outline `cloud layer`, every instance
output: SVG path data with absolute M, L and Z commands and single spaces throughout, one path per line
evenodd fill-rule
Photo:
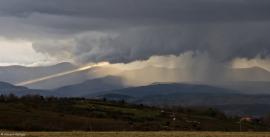
M 57 0 L 4 0 L 0 2 L 0 35 L 7 38 L 14 39 L 23 39 L 31 42 L 36 52 L 51 56 L 60 60 L 72 60 L 83 63 L 107 61 L 113 63 L 126 63 L 138 60 L 147 60 L 152 56 L 179 55 L 186 52 L 192 51 L 195 53 L 207 53 L 210 59 L 216 62 L 225 62 L 230 61 L 236 58 L 252 58 L 256 57 L 269 58 L 270 50 L 270 12 L 270 1 L 266 0 L 255 1 L 255 0 L 173 0 L 146 0 L 142 1 L 134 0 Z

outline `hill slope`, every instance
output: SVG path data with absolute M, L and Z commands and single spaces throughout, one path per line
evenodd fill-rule
M 38 131 L 119 131 L 141 131 L 180 130 L 225 131 L 238 131 L 239 129 L 238 119 L 232 119 L 213 109 L 191 109 L 187 108 L 169 109 L 163 109 L 151 107 L 146 107 L 139 105 L 130 105 L 123 102 L 113 102 L 93 100 L 88 100 L 76 98 L 71 99 L 65 98 L 44 98 L 37 96 L 31 96 L 20 98 L 8 97 L 0 96 L 0 128 L 9 130 Z M 242 128 L 244 130 L 267 130 L 267 127 L 257 123 L 243 123 Z

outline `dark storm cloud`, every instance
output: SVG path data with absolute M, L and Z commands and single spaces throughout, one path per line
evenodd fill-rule
M 167 19 L 172 20 L 180 20 L 184 21 L 193 20 L 199 21 L 200 20 L 215 20 L 219 21 L 224 20 L 259 20 L 257 19 L 269 20 L 269 10 L 270 2 L 267 0 L 262 0 L 258 1 L 254 0 L 75 0 L 45 0 L 3 0 L 0 2 L 0 6 L 2 13 L 9 15 L 22 16 L 37 12 L 39 13 L 61 15 L 78 16 L 82 16 L 94 18 L 109 18 L 132 19 L 130 20 L 139 19 L 137 20 L 155 18 L 163 20 Z
M 210 57 L 218 61 L 228 61 L 238 57 L 253 58 L 259 55 L 264 58 L 269 55 L 269 49 L 270 41 L 268 37 L 270 34 L 270 26 L 267 24 L 255 24 L 257 23 L 245 24 L 240 23 L 238 24 L 226 24 L 218 25 L 208 24 L 163 27 L 155 28 L 157 27 L 148 28 L 150 27 L 138 28 L 118 33 L 117 36 L 112 35 L 100 35 L 96 37 L 89 35 L 83 35 L 75 39 L 76 47 L 75 55 L 85 62 L 93 61 L 97 62 L 101 61 L 120 62 L 130 62 L 136 60 L 145 60 L 154 55 L 178 55 L 182 53 L 190 51 L 201 52 L 207 52 Z
M 46 40 L 34 41 L 33 47 L 39 52 L 45 53 L 54 56 L 57 49 L 63 49 L 77 60 L 88 62 L 108 61 L 113 62 L 128 62 L 136 60 L 143 60 L 155 55 L 178 55 L 187 51 L 194 51 L 207 52 L 209 56 L 220 61 L 232 59 L 236 57 L 243 57 L 252 58 L 258 55 L 264 56 L 268 56 L 270 51 L 270 39 L 267 37 L 270 36 L 270 0 L 2 0 L 0 3 L 0 23 L 1 35 L 6 35 L 10 37 L 20 37 L 31 38 L 39 36 Z M 72 41 L 68 47 L 66 42 L 58 42 L 63 40 Z M 48 43 L 46 39 L 53 39 Z

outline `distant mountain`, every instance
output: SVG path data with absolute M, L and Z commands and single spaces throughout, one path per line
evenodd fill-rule
M 30 89 L 26 87 L 21 86 L 17 86 L 4 82 L 0 82 L 0 94 L 13 94 L 19 96 L 31 94 L 37 94 L 45 96 L 49 96 L 68 97 L 83 97 L 83 96 L 91 94 L 105 91 L 110 90 L 114 90 L 118 89 L 125 88 L 122 78 L 113 76 L 108 76 L 106 77 L 88 80 L 79 84 L 77 84 L 66 86 L 53 90 L 48 90 Z
M 270 95 L 266 95 L 262 94 L 254 95 L 246 94 L 233 90 L 211 86 L 206 85 L 192 84 L 166 83 L 156 83 L 148 86 L 132 87 L 127 88 L 123 83 L 123 79 L 119 77 L 109 76 L 107 77 L 99 78 L 86 81 L 82 83 L 63 87 L 55 90 L 35 90 L 20 86 L 15 86 L 11 84 L 3 82 L 0 82 L 0 94 L 12 94 L 20 96 L 31 94 L 37 94 L 45 96 L 72 97 L 85 97 L 98 99 L 117 100 L 124 100 L 131 103 L 158 106 L 193 106 L 212 107 L 217 108 L 227 113 L 227 114 L 256 115 L 260 116 L 265 114 L 270 113 L 270 101 Z
M 188 72 L 180 68 L 165 68 L 150 66 L 144 68 L 133 70 L 123 70 L 108 66 L 103 66 L 101 67 L 96 67 L 86 70 L 42 81 L 27 85 L 24 85 L 29 88 L 36 89 L 54 89 L 65 86 L 70 85 L 78 84 L 90 79 L 105 77 L 109 75 L 117 76 L 121 77 L 125 79 L 125 83 L 134 86 L 148 85 L 155 82 L 182 82 L 197 83 L 193 81 L 205 82 L 201 84 L 208 84 L 210 85 L 239 90 L 247 90 L 240 85 L 230 84 L 231 81 L 236 82 L 244 81 L 255 82 L 265 82 L 270 81 L 270 72 L 258 67 L 238 69 L 223 69 L 227 71 L 217 72 L 211 72 L 211 76 L 206 75 L 206 76 L 196 73 Z M 9 82 L 7 83 L 16 84 L 27 81 L 41 78 L 61 73 L 68 71 L 78 69 L 76 68 L 80 67 L 66 62 L 50 66 L 32 67 L 14 66 L 0 67 L 0 81 Z M 259 86 L 254 86 L 253 90 L 249 92 L 267 93 L 263 88 L 255 89 Z M 249 84 L 253 85 L 253 83 L 249 83 Z M 217 82 L 218 84 L 214 83 Z M 261 92 L 259 91 L 264 90 Z
M 86 95 L 100 92 L 110 90 L 120 89 L 125 87 L 123 83 L 123 82 L 122 78 L 113 76 L 106 76 L 108 77 L 99 78 L 85 81 L 85 82 L 78 84 L 66 86 L 59 88 L 53 91 L 54 93 L 52 94 L 56 96 L 71 97 L 82 97 Z
M 192 81 L 190 77 L 191 74 L 185 72 L 183 69 L 179 68 L 166 68 L 150 66 L 148 66 L 143 68 L 131 70 L 127 70 L 121 73 L 120 76 L 126 79 L 128 83 L 129 83 L 132 85 L 139 86 L 144 85 L 148 85 L 152 83 L 159 82 L 171 82 L 169 83 L 177 82 L 188 81 Z
M 219 95 L 223 96 L 228 95 L 236 95 L 241 94 L 236 91 L 211 86 L 203 85 L 188 84 L 176 83 L 156 83 L 147 86 L 133 87 L 116 90 L 108 91 L 99 93 L 100 95 L 105 94 L 103 95 L 115 93 L 113 94 L 118 94 L 130 96 L 141 100 L 141 99 L 145 98 L 148 100 L 151 98 L 174 95 L 196 95 L 194 96 L 201 95 Z M 160 100 L 161 104 L 162 100 Z M 92 94 L 88 95 L 91 96 L 91 95 Z
M 50 91 L 37 90 L 29 89 L 25 87 L 19 86 L 15 86 L 11 84 L 4 82 L 0 82 L 0 94 L 6 95 L 13 94 L 17 96 L 29 95 L 30 94 L 35 95 L 39 94 L 37 95 L 42 95 L 47 96 L 45 95 L 50 94 Z
M 202 82 L 193 82 L 195 83 L 199 83 L 213 86 L 218 87 L 234 90 L 241 91 L 239 92 L 250 94 L 270 94 L 270 72 L 264 69 L 257 67 L 253 67 L 251 68 L 245 68 L 231 69 L 226 72 L 222 81 Z
M 224 82 L 215 83 L 211 84 L 211 85 L 224 88 L 240 91 L 240 92 L 250 94 L 270 94 L 270 81 L 228 81 Z
M 249 68 L 244 68 L 230 69 L 230 70 L 227 74 L 224 79 L 228 80 L 237 81 L 270 81 L 270 72 L 262 68 L 258 67 L 253 67 Z
M 261 106 L 270 106 L 270 95 L 254 95 L 244 94 L 233 90 L 222 88 L 204 85 L 188 84 L 175 84 L 155 84 L 147 86 L 128 88 L 117 90 L 103 92 L 98 95 L 95 94 L 87 96 L 90 98 L 105 98 L 109 100 L 113 100 L 117 99 L 117 94 L 119 99 L 123 99 L 131 103 L 159 106 L 200 106 L 215 107 L 227 112 L 230 114 L 249 114 L 262 115 L 269 111 L 270 114 L 270 108 L 264 108 Z M 257 110 L 255 106 L 247 111 L 247 107 L 251 105 L 256 106 L 263 109 Z M 229 105 L 230 106 L 237 106 L 234 108 L 230 109 Z M 111 96 L 108 95 L 115 95 Z
M 210 79 L 209 77 L 205 80 L 204 80 L 195 74 L 184 73 L 185 71 L 179 68 L 170 69 L 166 68 L 152 67 L 146 67 L 146 68 L 134 70 L 126 71 L 121 74 L 122 77 L 126 79 L 131 83 L 135 83 L 136 86 L 143 85 L 147 85 L 156 82 L 166 82 L 170 83 L 175 82 L 183 82 L 193 84 L 200 84 L 207 85 L 229 89 L 239 91 L 243 93 L 256 94 L 270 94 L 270 72 L 264 69 L 257 67 L 247 68 L 227 69 L 223 69 L 227 71 L 216 73 L 218 72 L 213 72 Z M 144 76 L 147 75 L 147 77 Z
M 16 84 L 27 81 L 36 79 L 63 72 L 75 69 L 77 67 L 69 63 L 62 63 L 54 65 L 50 66 L 32 67 L 14 66 L 0 67 L 0 81 L 8 82 L 9 83 Z M 50 80 L 50 82 L 38 83 L 37 83 L 30 85 L 26 85 L 31 88 L 35 88 L 40 89 L 38 88 L 47 89 L 54 88 L 60 86 L 64 84 L 68 84 L 76 78 L 75 82 L 76 81 L 84 76 L 76 74 L 78 75 L 74 77 L 64 78 L 59 78 L 61 79 L 56 81 L 54 80 Z
M 62 63 L 58 64 L 50 66 L 31 67 L 17 66 L 10 66 L 0 67 L 0 81 L 3 81 L 11 83 L 18 83 L 29 80 L 46 76 L 53 74 L 59 73 L 64 71 L 71 70 L 76 68 L 75 66 L 69 63 Z

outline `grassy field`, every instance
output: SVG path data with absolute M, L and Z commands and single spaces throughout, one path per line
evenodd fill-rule
M 2 137 L 8 137 L 12 136 L 17 137 L 15 136 L 21 137 L 19 136 L 28 137 L 270 137 L 270 132 L 2 132 L 0 135 Z
M 92 100 L 60 98 L 43 98 L 35 96 L 30 96 L 22 98 L 6 98 L 0 99 L 0 129 L 12 131 L 61 131 L 239 131 L 239 119 L 235 118 L 227 117 L 222 113 L 216 110 L 208 108 L 202 109 L 177 108 L 173 109 L 164 109 L 139 105 L 134 105 L 121 102 L 114 102 L 99 100 Z M 242 122 L 242 131 L 270 131 L 268 126 L 258 123 L 252 123 Z

